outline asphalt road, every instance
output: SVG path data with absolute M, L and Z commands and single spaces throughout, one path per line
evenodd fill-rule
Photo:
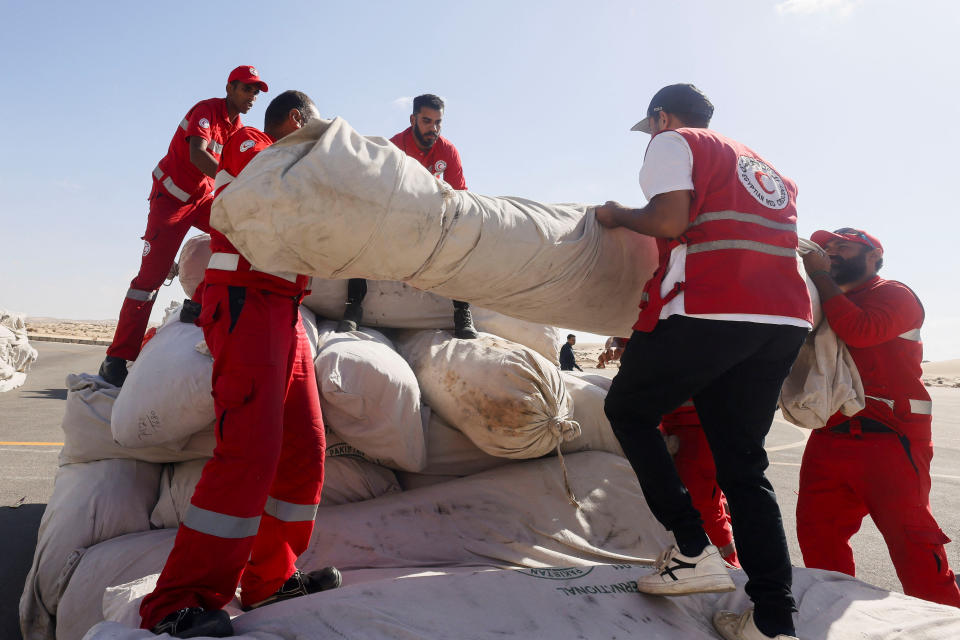
M 40 354 L 23 387 L 0 395 L 0 538 L 4 543 L 4 552 L 0 554 L 0 640 L 20 638 L 17 609 L 25 578 L 32 560 L 40 518 L 53 489 L 59 445 L 34 443 L 62 443 L 60 427 L 66 396 L 64 380 L 68 373 L 95 372 L 105 353 L 105 347 L 47 342 L 33 343 Z M 944 533 L 955 539 L 960 538 L 960 389 L 930 388 L 935 407 L 932 507 Z M 800 461 L 807 433 L 779 419 L 774 424 L 767 442 L 771 465 L 768 473 L 780 501 L 793 564 L 802 565 L 802 559 L 796 539 L 794 514 Z M 866 519 L 862 528 L 852 541 L 860 579 L 893 591 L 901 590 L 881 536 L 870 520 Z M 960 544 L 959 540 L 946 546 L 952 568 L 960 569 Z M 614 369 L 595 373 L 613 374 Z

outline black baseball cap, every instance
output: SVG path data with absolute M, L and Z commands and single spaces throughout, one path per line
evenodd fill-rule
M 646 117 L 631 128 L 632 131 L 638 131 L 650 134 L 649 118 L 664 110 L 669 113 L 685 113 L 701 115 L 711 119 L 714 111 L 714 106 L 702 91 L 692 84 L 686 83 L 680 83 L 663 87 L 653 97 L 648 108 Z

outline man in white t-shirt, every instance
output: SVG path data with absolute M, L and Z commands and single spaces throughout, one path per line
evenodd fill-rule
M 661 265 L 644 289 L 640 315 L 606 400 L 605 411 L 627 457 L 635 471 L 652 512 L 675 535 L 676 543 L 661 554 L 654 572 L 637 579 L 640 592 L 665 595 L 730 591 L 735 588 L 718 551 L 710 542 L 657 428 L 662 418 L 692 397 L 716 463 L 718 484 L 728 498 L 740 561 L 749 578 L 745 588 L 755 607 L 742 613 L 718 611 L 712 622 L 727 640 L 795 639 L 792 569 L 776 497 L 764 473 L 768 463 L 763 444 L 773 419 L 780 388 L 811 325 L 810 297 L 797 263 L 796 186 L 748 147 L 707 128 L 714 110 L 708 98 L 693 85 L 679 84 L 662 88 L 651 101 L 646 118 L 632 129 L 652 134 L 639 179 L 649 204 L 634 210 L 610 201 L 596 209 L 597 222 L 608 228 L 624 227 L 657 238 Z

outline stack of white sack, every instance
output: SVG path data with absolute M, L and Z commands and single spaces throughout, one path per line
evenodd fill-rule
M 436 294 L 418 290 L 404 282 L 384 281 L 367 281 L 367 295 L 363 302 L 363 324 L 370 327 L 384 328 L 435 329 L 453 329 L 453 301 Z M 473 305 L 472 312 L 474 323 L 478 330 L 493 334 L 524 345 L 536 351 L 556 365 L 559 361 L 559 349 L 562 343 L 560 331 L 555 327 L 518 319 Z M 341 319 L 345 308 L 348 281 L 313 278 L 311 282 L 311 293 L 303 299 L 303 305 L 321 317 L 328 319 Z M 185 292 L 192 296 L 202 279 L 211 253 L 208 234 L 201 234 L 187 240 L 179 256 L 179 280 Z M 312 340 L 316 352 L 316 341 Z
M 555 451 L 561 442 L 573 440 L 581 435 L 580 425 L 573 419 L 573 405 L 558 368 L 532 350 L 493 335 L 481 333 L 479 338 L 472 340 L 457 340 L 448 331 L 426 330 L 417 332 L 403 332 L 398 339 L 399 349 L 415 373 L 426 402 L 443 420 L 463 433 L 478 447 L 490 455 L 518 459 L 538 457 Z
M 598 225 L 590 207 L 575 205 L 546 205 L 519 198 L 497 198 L 451 189 L 386 139 L 359 135 L 339 117 L 307 126 L 260 153 L 215 201 L 210 221 L 259 269 L 302 273 L 325 279 L 361 278 L 406 282 L 411 286 L 533 322 L 609 335 L 627 335 L 635 319 L 642 288 L 657 264 L 655 240 L 623 229 L 605 230 Z
M 343 587 L 242 613 L 235 599 L 228 606 L 238 638 L 246 640 L 319 639 L 335 635 L 357 639 L 418 638 L 586 637 L 603 638 L 642 636 L 704 640 L 717 638 L 709 619 L 716 609 L 742 610 L 748 606 L 742 571 L 732 571 L 737 590 L 728 594 L 704 594 L 665 599 L 638 595 L 634 581 L 672 537 L 652 518 L 627 460 L 604 452 L 583 452 L 567 457 L 581 507 L 570 506 L 548 460 L 525 461 L 440 485 L 320 510 L 310 546 L 297 563 L 306 572 L 332 564 L 344 571 Z M 153 587 L 173 542 L 173 529 L 125 535 L 84 550 L 60 601 L 56 635 L 62 640 L 128 640 L 148 640 L 154 636 L 137 628 L 139 602 Z M 797 568 L 792 572 L 801 637 L 948 640 L 960 635 L 960 611 L 882 590 L 841 574 Z
M 25 321 L 22 314 L 13 314 L 4 310 L 0 310 L 0 392 L 8 391 L 22 386 L 32 363 L 37 360 L 37 351 L 29 343 Z

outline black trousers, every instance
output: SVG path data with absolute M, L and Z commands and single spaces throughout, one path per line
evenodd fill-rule
M 792 570 L 780 512 L 773 488 L 763 473 L 769 464 L 763 445 L 776 409 L 780 389 L 806 336 L 808 329 L 784 325 L 698 319 L 684 316 L 672 316 L 659 322 L 651 333 L 634 332 L 622 356 L 620 368 L 606 399 L 605 411 L 615 433 L 638 478 L 645 497 L 655 517 L 674 534 L 681 547 L 702 549 L 708 542 L 699 514 L 694 508 L 657 428 L 662 417 L 692 397 L 715 460 L 718 483 L 728 499 L 739 560 L 748 576 L 746 591 L 755 604 L 755 618 L 763 630 L 777 628 L 777 633 L 794 633 L 791 613 L 796 608 L 791 592 Z

